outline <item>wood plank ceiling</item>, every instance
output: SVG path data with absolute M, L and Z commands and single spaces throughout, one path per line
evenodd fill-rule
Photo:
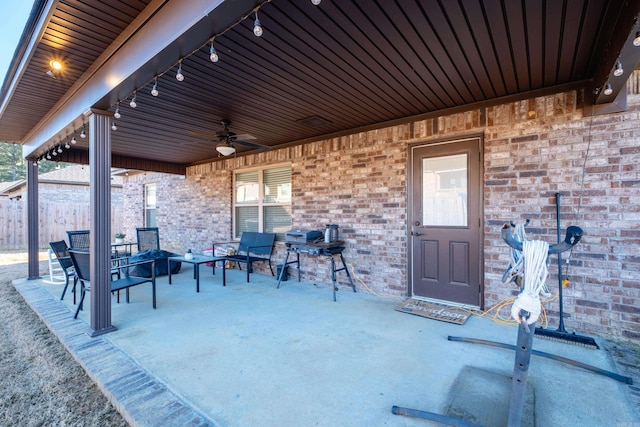
M 258 143 L 276 148 L 388 122 L 394 122 L 483 103 L 593 85 L 603 70 L 609 70 L 635 22 L 638 2 L 595 0 L 532 1 L 496 0 L 439 1 L 435 0 L 324 0 L 316 7 L 307 0 L 273 0 L 262 5 L 258 13 L 265 34 L 256 38 L 252 32 L 254 14 L 227 30 L 219 27 L 249 13 L 259 2 L 247 2 L 242 14 L 229 15 L 233 1 L 206 17 L 154 59 L 92 107 L 114 110 L 118 105 L 122 116 L 117 122 L 118 130 L 112 133 L 112 150 L 116 155 L 189 165 L 217 158 L 215 138 L 202 138 L 192 132 L 214 134 L 222 129 L 220 119 L 230 119 L 232 132 L 252 134 Z M 60 0 L 30 63 L 0 119 L 0 140 L 20 142 L 150 2 L 141 0 L 96 1 Z M 51 57 L 61 57 L 68 70 L 54 80 L 45 75 Z M 215 64 L 209 60 L 209 39 L 218 32 L 214 45 L 221 59 Z M 181 83 L 174 78 L 180 57 L 185 78 Z M 159 97 L 150 96 L 154 76 L 158 76 Z M 65 139 L 68 128 L 44 147 L 49 148 Z M 135 89 L 138 108 L 128 107 Z M 237 146 L 239 155 L 253 151 L 249 148 Z M 87 148 L 84 139 L 75 148 Z M 625 73 L 625 81 L 637 61 Z

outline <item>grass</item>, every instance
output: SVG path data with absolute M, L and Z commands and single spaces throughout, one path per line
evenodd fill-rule
M 27 277 L 26 253 L 4 252 L 0 254 L 0 372 L 0 426 L 128 426 L 126 422 L 56 338 L 26 304 L 11 283 L 13 279 Z M 40 263 L 41 274 L 49 273 L 46 261 Z

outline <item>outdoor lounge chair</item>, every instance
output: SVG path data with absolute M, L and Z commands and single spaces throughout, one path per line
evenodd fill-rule
M 247 282 L 250 282 L 250 275 L 253 271 L 252 263 L 266 261 L 268 264 L 273 277 L 274 273 L 271 262 L 271 257 L 275 241 L 275 233 L 243 232 L 239 245 L 235 254 L 218 257 L 215 257 L 213 262 L 214 266 L 213 271 L 215 275 L 215 264 L 221 260 L 225 266 L 226 261 L 233 261 L 241 269 L 240 263 L 247 264 Z M 213 252 L 215 255 L 215 245 L 221 243 L 213 243 Z
M 154 268 L 151 268 L 152 274 L 151 278 L 145 278 L 129 275 L 129 268 L 135 264 L 129 264 L 127 258 L 118 259 L 123 278 L 111 281 L 111 293 L 118 291 L 118 304 L 119 302 L 119 290 L 126 289 L 126 302 L 129 303 L 129 288 L 135 286 L 146 283 L 152 283 L 152 304 L 154 309 L 156 309 L 156 284 Z M 74 315 L 74 319 L 77 318 L 79 312 L 82 308 L 86 292 L 90 290 L 90 253 L 87 251 L 77 251 L 70 248 L 69 253 L 81 286 L 81 294 L 78 306 Z M 143 262 L 155 264 L 153 260 Z
M 74 305 L 76 301 L 76 287 L 78 279 L 74 269 L 72 261 L 69 254 L 69 249 L 65 241 L 59 241 L 49 242 L 50 247 L 54 254 L 65 276 L 65 285 L 60 299 L 63 300 L 69 284 L 69 280 L 70 276 L 73 276 L 73 284 L 72 291 L 74 295 Z

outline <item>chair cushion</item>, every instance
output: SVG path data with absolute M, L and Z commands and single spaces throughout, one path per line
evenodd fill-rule
M 167 257 L 178 256 L 180 255 L 166 251 L 153 249 L 139 252 L 129 258 L 129 262 L 132 263 L 151 260 L 156 260 L 155 267 L 155 272 L 156 276 L 168 275 Z M 150 264 L 143 264 L 141 265 L 136 265 L 129 268 L 129 273 L 131 276 L 146 277 L 152 277 Z M 181 262 L 173 262 L 171 274 L 175 274 L 179 272 L 181 268 Z

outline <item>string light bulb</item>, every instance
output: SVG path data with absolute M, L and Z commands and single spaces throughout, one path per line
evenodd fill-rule
M 59 145 L 57 147 L 57 151 L 58 153 L 62 153 L 63 151 L 62 147 Z
M 67 136 L 65 144 L 65 148 L 68 149 L 70 148 L 69 140 L 68 136 Z
M 116 109 L 113 116 L 116 119 L 120 119 L 121 117 L 120 110 L 119 112 L 119 107 L 116 107 Z
M 260 37 L 263 35 L 263 29 L 258 18 L 257 10 L 255 14 L 256 17 L 254 23 L 254 25 L 253 32 L 255 36 Z
M 633 40 L 633 45 L 637 47 L 640 46 L 640 31 L 638 31 L 635 36 Z
M 71 139 L 71 144 L 75 144 L 74 145 L 77 143 L 76 134 L 74 130 L 74 134 Z
M 51 159 L 51 155 L 50 152 L 47 152 L 47 155 L 46 157 L 49 161 Z
M 184 80 L 184 77 L 181 66 L 182 62 L 182 60 L 179 61 L 179 66 L 176 75 L 176 79 L 181 82 Z
M 219 61 L 219 57 L 214 47 L 214 41 L 212 38 L 211 42 L 210 51 L 210 58 L 211 62 L 215 63 Z
M 112 131 L 116 131 L 118 128 L 115 120 L 112 121 L 111 129 Z
M 619 59 L 618 59 L 616 63 L 616 66 L 614 70 L 613 75 L 617 77 L 622 76 L 624 72 L 622 65 Z
M 321 2 L 321 0 L 311 0 L 311 3 L 316 6 L 318 6 Z
M 134 91 L 133 96 L 129 104 L 131 108 L 135 108 L 137 107 L 136 96 L 136 92 L 138 91 Z
M 85 126 L 83 123 L 83 127 L 81 132 L 80 137 L 84 139 L 85 137 L 86 139 L 86 133 Z
M 160 94 L 159 93 L 157 86 L 157 77 L 154 77 L 154 82 L 153 87 L 151 91 L 151 95 L 155 97 L 156 97 Z
M 58 152 L 57 154 L 57 151 L 55 146 L 52 150 L 51 155 L 53 156 L 57 156 Z
M 613 90 L 610 83 L 608 82 L 606 82 L 603 93 L 605 94 L 603 95 L 610 96 L 613 92 Z

